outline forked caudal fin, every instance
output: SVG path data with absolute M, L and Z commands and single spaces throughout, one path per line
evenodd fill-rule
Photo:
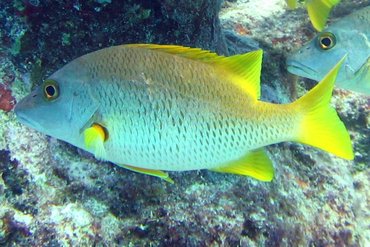
M 326 22 L 333 7 L 338 4 L 341 0 L 309 0 L 311 1 L 306 1 L 306 5 L 309 16 L 312 24 L 316 30 L 321 31 L 324 29 Z
M 336 77 L 341 65 L 346 57 L 343 57 L 325 77 L 311 90 L 305 95 L 296 101 L 292 103 L 303 115 L 299 128 L 299 133 L 295 140 L 296 141 L 316 147 L 336 155 L 342 158 L 350 160 L 354 158 L 350 137 L 343 123 L 339 118 L 334 108 L 330 106 L 330 101 Z

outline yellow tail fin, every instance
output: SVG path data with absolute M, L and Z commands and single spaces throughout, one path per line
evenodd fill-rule
M 325 77 L 311 90 L 305 95 L 293 103 L 294 107 L 297 107 L 304 114 L 301 123 L 296 141 L 316 147 L 336 155 L 345 159 L 352 160 L 354 157 L 350 137 L 343 123 L 339 118 L 334 108 L 330 107 L 330 101 L 336 77 L 341 65 L 345 59 L 344 56 Z
M 309 16 L 312 24 L 316 30 L 321 31 L 323 30 L 326 24 L 326 22 L 333 7 L 338 4 L 341 0 L 309 0 L 311 1 L 306 1 L 306 5 Z

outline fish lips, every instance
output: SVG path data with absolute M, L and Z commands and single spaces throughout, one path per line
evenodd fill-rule
M 287 69 L 290 73 L 303 77 L 315 80 L 318 80 L 318 76 L 319 78 L 317 71 L 301 63 L 296 60 L 292 59 L 288 59 L 287 62 Z
M 34 109 L 34 105 L 33 100 L 30 100 L 31 97 L 36 97 L 32 94 L 30 94 L 17 103 L 14 109 L 14 112 L 19 122 L 27 126 L 38 130 L 42 128 L 41 127 L 40 124 L 35 121 L 34 121 L 29 117 L 30 113 Z

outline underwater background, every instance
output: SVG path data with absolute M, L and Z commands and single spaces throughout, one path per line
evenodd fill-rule
M 289 142 L 268 146 L 267 151 L 274 164 L 275 176 L 272 182 L 266 183 L 247 177 L 208 171 L 169 172 L 176 184 L 171 184 L 157 178 L 129 171 L 108 162 L 98 161 L 91 155 L 74 147 L 21 125 L 16 119 L 12 110 L 15 104 L 52 73 L 76 57 L 105 47 L 127 43 L 177 44 L 211 50 L 221 55 L 233 55 L 261 48 L 264 52 L 261 84 L 263 100 L 276 103 L 287 103 L 293 101 L 315 85 L 314 81 L 301 78 L 294 82 L 294 77 L 288 74 L 285 62 L 287 55 L 300 47 L 316 34 L 310 23 L 305 9 L 288 10 L 284 0 L 161 0 L 128 0 L 124 1 L 112 0 L 1 0 L 0 8 L 0 246 L 370 246 L 370 240 L 370 98 L 363 95 L 340 89 L 334 91 L 332 103 L 350 133 L 356 158 L 348 161 L 311 147 Z M 370 5 L 370 1 L 344 0 L 332 11 L 329 23 L 357 10 Z

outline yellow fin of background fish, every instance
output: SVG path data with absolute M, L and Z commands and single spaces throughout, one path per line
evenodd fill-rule
M 369 57 L 362 67 L 355 73 L 356 79 L 357 80 L 364 83 L 366 85 L 362 86 L 361 84 L 362 91 L 361 92 L 367 95 L 370 95 L 370 57 Z
M 84 132 L 84 140 L 86 148 L 92 151 L 96 158 L 101 159 L 105 159 L 106 155 L 105 149 L 104 147 L 104 143 L 107 138 L 106 133 L 101 125 L 93 123 L 91 127 L 87 128 Z
M 297 0 L 286 0 L 286 2 L 289 8 L 292 9 L 296 9 L 297 7 Z
M 272 180 L 274 175 L 274 171 L 273 166 L 271 161 L 263 149 L 262 148 L 250 152 L 236 161 L 231 162 L 218 168 L 212 169 L 212 171 L 220 172 L 225 173 L 229 173 L 243 175 L 252 177 L 259 180 L 268 182 Z
M 354 157 L 350 137 L 343 123 L 339 118 L 334 108 L 330 107 L 330 101 L 335 80 L 339 69 L 346 57 L 345 55 L 313 89 L 293 103 L 293 107 L 297 108 L 303 113 L 301 123 L 296 141 L 316 147 L 336 155 L 345 159 L 352 160 Z
M 174 182 L 169 176 L 167 173 L 159 170 L 154 170 L 137 167 L 126 165 L 120 165 L 120 166 L 129 170 L 144 174 L 153 176 L 158 177 L 170 183 L 174 183 Z
M 139 44 L 130 44 L 124 46 L 149 49 L 171 54 L 206 63 L 213 65 L 217 67 L 217 71 L 221 74 L 230 76 L 235 84 L 254 97 L 254 98 L 259 99 L 260 95 L 260 76 L 262 61 L 263 51 L 261 50 L 252 51 L 244 54 L 240 54 L 228 57 L 218 55 L 209 51 L 198 48 L 194 48 L 172 45 Z
M 339 0 L 307 0 L 306 3 L 307 10 L 312 24 L 316 30 L 321 31 L 323 30 L 325 26 L 331 10 L 336 5 L 341 1 Z

